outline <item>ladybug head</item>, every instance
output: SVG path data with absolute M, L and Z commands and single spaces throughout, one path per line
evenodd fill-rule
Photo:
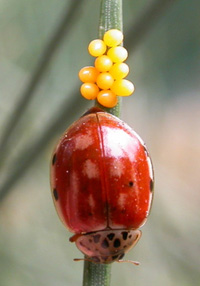
M 103 231 L 98 231 L 90 233 L 79 235 L 75 235 L 74 238 L 72 237 L 71 241 L 75 241 L 76 245 L 81 252 L 91 261 L 97 263 L 102 263 L 106 264 L 121 260 L 126 252 L 136 244 L 139 239 L 141 235 L 141 230 L 101 230 Z

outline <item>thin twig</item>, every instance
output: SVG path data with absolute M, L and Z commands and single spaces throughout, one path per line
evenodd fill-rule
M 72 123 L 71 120 L 73 120 L 76 114 L 81 114 L 82 110 L 87 107 L 87 101 L 81 98 L 79 94 L 77 95 L 76 89 L 72 89 L 71 96 L 71 101 L 66 101 L 66 103 L 62 104 L 57 114 L 52 121 L 39 138 L 38 138 L 30 145 L 29 145 L 24 149 L 23 154 L 19 154 L 19 155 L 16 159 L 12 165 L 17 167 L 11 169 L 7 176 L 5 180 L 1 185 L 0 190 L 0 202 L 8 195 L 11 190 L 13 186 L 21 177 L 32 164 L 39 156 L 48 144 L 56 134 L 61 134 L 68 125 Z M 77 105 L 77 99 L 80 102 Z
M 63 132 L 67 125 L 71 124 L 70 120 L 73 120 L 76 115 L 81 113 L 87 105 L 87 101 L 81 98 L 79 94 L 75 91 L 78 89 L 72 89 L 71 96 L 71 101 L 66 101 L 66 103 L 62 104 L 57 114 L 49 125 L 45 130 L 40 137 L 35 140 L 32 144 L 27 146 L 21 154 L 15 160 L 12 165 L 17 167 L 13 168 L 8 174 L 5 180 L 1 185 L 0 190 L 0 203 L 10 191 L 13 186 L 32 164 L 39 156 L 48 144 L 51 141 L 55 134 L 59 134 L 59 135 Z M 77 105 L 77 99 L 80 102 Z
M 31 100 L 33 96 L 35 91 L 42 79 L 49 66 L 50 61 L 61 43 L 66 38 L 70 31 L 70 29 L 73 25 L 76 18 L 77 20 L 77 13 L 79 12 L 84 0 L 76 1 L 72 0 L 70 4 L 67 5 L 66 12 L 60 22 L 56 30 L 54 31 L 41 56 L 37 66 L 24 92 L 20 98 L 15 109 L 12 113 L 5 127 L 2 137 L 0 145 L 0 156 L 4 157 L 5 152 L 8 146 L 8 142 L 18 122 Z M 2 164 L 3 158 L 0 158 L 1 166 Z

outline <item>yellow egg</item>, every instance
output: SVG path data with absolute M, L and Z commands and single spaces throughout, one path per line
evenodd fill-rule
M 103 90 L 99 92 L 97 96 L 97 101 L 102 105 L 109 108 L 114 108 L 112 107 L 116 106 L 118 100 L 116 95 L 110 90 Z
M 106 72 L 108 73 L 104 72 L 106 73 L 100 73 L 98 77 L 97 76 L 97 80 L 96 82 L 99 88 L 102 89 L 109 89 L 113 84 L 114 80 L 110 73 Z
M 121 44 L 123 40 L 123 35 L 121 31 L 116 29 L 110 29 L 112 30 L 108 30 L 104 35 L 103 39 L 106 45 L 110 47 L 113 47 Z
M 79 71 L 79 77 L 81 81 L 86 83 L 86 82 L 90 83 L 89 82 L 93 83 L 96 82 L 96 79 L 99 74 L 99 72 L 95 67 L 89 66 L 87 66 L 83 68 Z
M 101 56 L 96 58 L 95 62 L 95 66 L 97 70 L 101 72 L 105 72 L 109 71 L 112 66 L 112 64 L 113 64 L 111 60 L 108 56 L 104 55 Z
M 128 56 L 128 54 L 127 50 L 123 47 L 113 47 L 108 50 L 107 54 L 114 63 L 120 63 L 126 60 Z
M 91 55 L 95 57 L 97 57 L 103 55 L 106 51 L 106 47 L 105 43 L 101 40 L 100 39 L 96 39 L 96 40 L 91 41 L 88 47 L 88 50 L 90 54 Z
M 123 79 L 119 79 L 121 80 L 116 80 L 113 84 L 111 88 L 111 89 L 116 95 L 121 96 L 127 96 L 131 95 L 134 91 L 134 85 L 129 80 Z
M 129 68 L 127 64 L 125 63 L 115 63 L 111 68 L 109 72 L 110 72 L 110 73 L 113 77 L 115 79 L 121 79 L 127 76 L 129 72 Z
M 80 89 L 80 91 L 83 97 L 89 100 L 92 100 L 96 98 L 98 94 L 99 90 L 98 86 L 96 84 L 92 83 L 86 83 L 82 84 L 82 85 Z

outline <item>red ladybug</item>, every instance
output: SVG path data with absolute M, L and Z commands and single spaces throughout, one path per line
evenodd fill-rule
M 52 194 L 56 209 L 60 218 L 66 227 L 75 234 L 70 240 L 75 242 L 80 251 L 84 253 L 91 261 L 98 263 L 110 263 L 116 260 L 120 260 L 129 249 L 134 246 L 141 236 L 141 231 L 137 229 L 144 224 L 149 214 L 153 195 L 153 171 L 150 157 L 144 144 L 140 137 L 126 124 L 116 117 L 95 108 L 93 108 L 69 127 L 61 138 L 55 150 L 52 161 L 51 172 L 51 176 Z

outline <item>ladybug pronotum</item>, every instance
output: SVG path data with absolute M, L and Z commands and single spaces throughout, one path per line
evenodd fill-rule
M 125 253 L 136 244 L 141 235 L 140 227 L 144 224 L 149 214 L 153 195 L 153 171 L 150 157 L 143 142 L 137 134 L 126 124 L 115 116 L 104 112 L 96 108 L 92 108 L 84 115 L 67 129 L 61 138 L 53 154 L 51 166 L 51 178 L 52 194 L 57 213 L 64 224 L 69 230 L 76 234 L 69 240 L 75 242 L 79 250 L 90 260 L 97 263 L 108 263 L 121 260 Z

